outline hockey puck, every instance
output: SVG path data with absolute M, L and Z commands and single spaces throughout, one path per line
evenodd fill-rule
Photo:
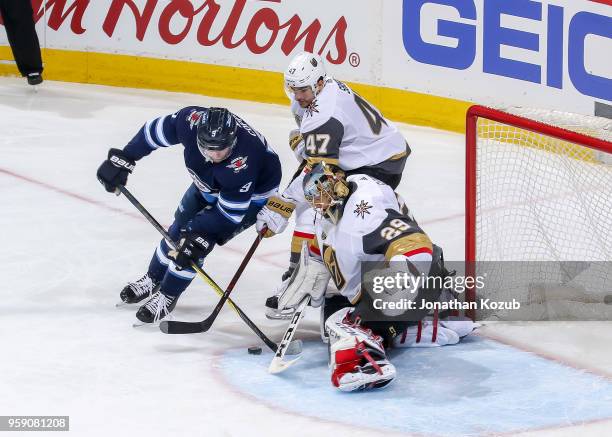
M 256 355 L 260 355 L 262 352 L 262 348 L 257 346 L 253 346 L 248 348 L 248 353 L 251 354 Z

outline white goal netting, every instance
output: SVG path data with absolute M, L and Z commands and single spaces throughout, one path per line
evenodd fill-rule
M 612 296 L 612 126 L 612 120 L 567 113 L 510 107 L 506 112 L 609 142 L 609 149 L 597 148 L 499 121 L 478 117 L 476 141 L 476 188 L 475 233 L 476 261 L 489 261 L 485 269 L 488 274 L 486 295 L 506 300 L 514 298 L 522 303 L 520 311 L 508 311 L 503 317 L 527 320 L 552 318 L 563 319 L 612 319 L 612 305 L 604 305 Z M 479 316 L 491 316 L 485 312 Z

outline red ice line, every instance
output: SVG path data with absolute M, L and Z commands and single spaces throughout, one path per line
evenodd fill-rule
M 105 203 L 58 187 L 12 171 L 4 168 L 0 168 L 0 173 L 4 174 L 35 185 L 89 204 L 95 205 L 101 208 L 120 214 L 143 221 L 147 221 L 144 217 L 138 213 L 134 212 L 129 212 L 119 208 L 111 206 Z M 254 255 L 255 258 L 262 262 L 282 268 L 287 267 L 285 265 L 266 258 L 279 252 L 274 252 L 257 256 L 259 255 Z M 235 254 L 244 255 L 244 253 L 240 250 L 225 246 L 220 246 L 220 249 L 226 250 Z M 167 229 L 168 225 L 162 225 Z
M 603 4 L 610 6 L 612 6 L 612 0 L 588 0 L 590 1 Z

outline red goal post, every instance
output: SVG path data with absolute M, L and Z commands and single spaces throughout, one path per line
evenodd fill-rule
M 467 274 L 475 274 L 473 269 L 475 261 L 560 261 L 571 260 L 612 261 L 612 185 L 612 133 L 612 120 L 553 111 L 513 108 L 512 113 L 477 105 L 468 108 L 466 120 L 465 255 Z M 593 228 L 580 230 L 580 234 L 603 232 L 596 239 L 596 253 L 587 253 L 592 249 L 576 248 L 565 242 L 561 229 L 564 222 L 556 223 L 557 217 L 576 221 L 578 226 Z M 466 300 L 474 301 L 476 296 L 474 289 L 467 291 Z M 494 225 L 483 224 L 486 214 L 493 216 Z M 520 241 L 517 247 L 507 247 L 514 238 Z M 502 235 L 505 231 L 517 234 L 504 240 Z M 522 174 L 529 180 L 525 183 L 521 179 Z M 550 217 L 544 217 L 548 207 Z M 523 196 L 519 193 L 521 189 L 527 193 Z M 575 206 L 584 200 L 585 205 Z M 530 230 L 521 236 L 524 229 Z M 474 312 L 467 314 L 474 318 Z M 544 184 L 541 190 L 538 184 Z

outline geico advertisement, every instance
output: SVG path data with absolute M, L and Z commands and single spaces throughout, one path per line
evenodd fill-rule
M 612 96 L 612 0 L 554 0 L 546 1 L 524 0 L 404 0 L 384 4 L 383 81 L 390 86 L 406 88 L 466 100 L 500 105 L 515 104 L 557 108 L 592 114 L 594 101 L 611 103 Z
M 368 51 L 373 50 L 368 33 L 369 20 L 381 16 L 377 1 L 362 0 L 342 1 L 312 0 L 306 2 L 294 0 L 95 0 L 32 0 L 39 33 L 46 47 L 51 48 L 145 56 L 280 71 L 284 70 L 291 55 L 303 50 L 319 53 L 347 79 L 367 81 L 370 76 Z M 0 42 L 6 43 L 6 36 L 1 31 Z

